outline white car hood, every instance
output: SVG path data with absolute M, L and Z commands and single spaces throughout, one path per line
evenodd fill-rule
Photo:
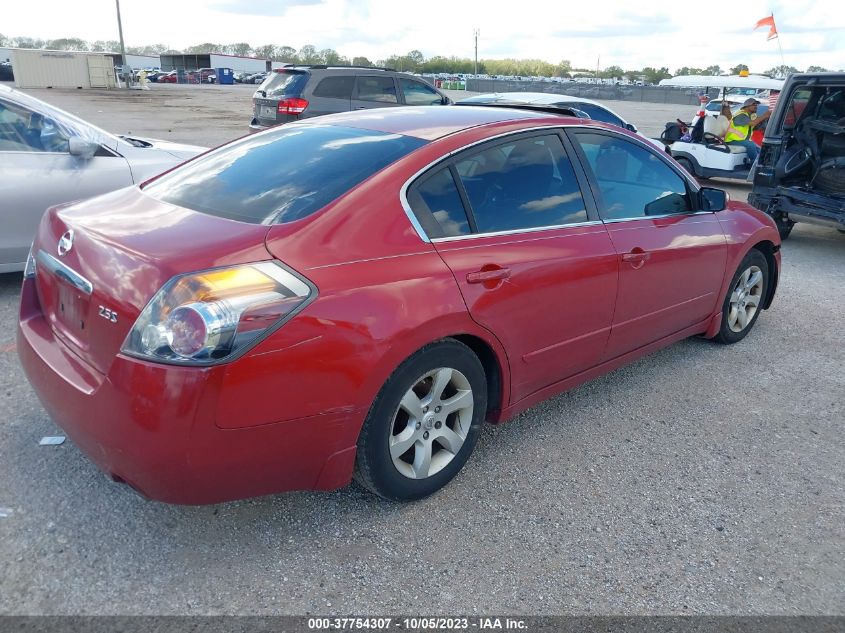
M 210 148 L 205 147 L 173 142 L 169 141 L 132 135 L 134 136 L 120 136 L 121 140 L 125 141 L 130 147 L 126 154 L 135 154 L 135 150 L 139 150 L 148 154 L 159 152 L 165 152 L 180 160 L 186 160 L 195 156 L 208 150 Z M 144 147 L 136 146 L 130 143 L 128 139 L 146 144 Z M 125 149 L 125 146 L 120 149 Z

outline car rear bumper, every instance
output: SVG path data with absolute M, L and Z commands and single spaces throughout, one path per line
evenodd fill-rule
M 19 358 L 28 379 L 49 415 L 99 468 L 116 480 L 127 483 L 148 498 L 171 503 L 202 504 L 301 489 L 335 489 L 349 483 L 355 456 L 355 432 L 360 426 L 360 411 L 333 413 L 243 428 L 223 429 L 216 425 L 217 405 L 223 378 L 232 366 L 195 368 L 161 365 L 117 355 L 106 376 L 89 367 L 56 337 L 40 310 L 33 280 L 25 280 L 21 300 L 21 316 L 17 332 Z

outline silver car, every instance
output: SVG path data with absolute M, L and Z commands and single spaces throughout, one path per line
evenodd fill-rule
M 72 115 L 24 93 L 5 86 L 0 86 L 0 273 L 23 270 L 30 245 L 43 212 L 52 205 L 83 199 L 141 182 L 206 150 L 201 147 L 140 138 L 112 135 Z

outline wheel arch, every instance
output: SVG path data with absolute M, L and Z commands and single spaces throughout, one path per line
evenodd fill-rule
M 767 310 L 772 303 L 779 279 L 779 274 L 777 264 L 775 257 L 776 248 L 773 242 L 765 239 L 754 244 L 749 250 L 757 250 L 762 253 L 767 262 L 769 276 L 766 294 L 762 308 Z

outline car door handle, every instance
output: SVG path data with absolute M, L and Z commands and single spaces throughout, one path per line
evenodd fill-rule
M 623 262 L 631 264 L 634 269 L 640 269 L 650 257 L 650 253 L 636 246 L 631 252 L 622 254 L 621 258 Z
M 511 273 L 510 269 L 506 268 L 495 268 L 497 269 L 483 270 L 467 273 L 466 278 L 467 283 L 473 284 L 482 283 L 490 281 L 504 280 L 510 277 Z

